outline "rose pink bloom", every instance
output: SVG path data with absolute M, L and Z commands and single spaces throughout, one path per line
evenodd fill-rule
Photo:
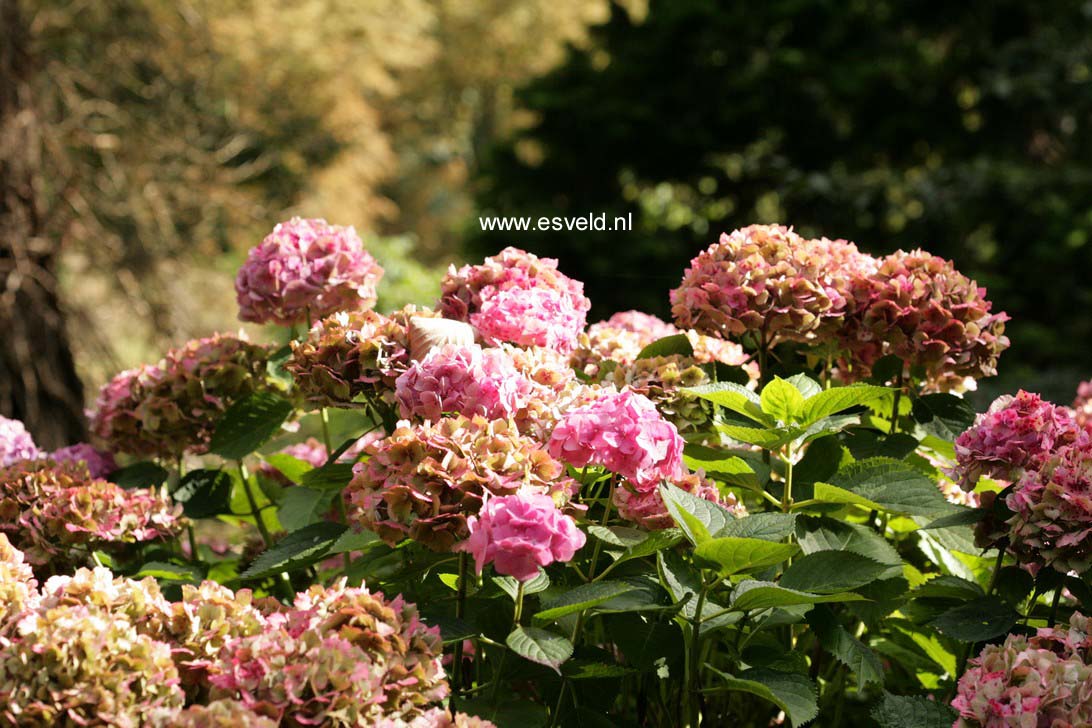
M 36 459 L 41 454 L 31 436 L 21 421 L 0 416 L 0 468 L 20 460 Z
M 510 576 L 525 582 L 534 578 L 540 568 L 555 562 L 568 562 L 584 544 L 587 537 L 577 527 L 572 518 L 560 512 L 552 499 L 546 495 L 526 493 L 487 499 L 478 516 L 468 518 L 469 538 L 457 548 L 473 554 L 479 575 L 487 563 L 492 563 L 497 573 Z
M 551 455 L 576 467 L 598 465 L 619 474 L 639 487 L 655 485 L 662 480 L 680 477 L 686 472 L 682 464 L 683 441 L 674 425 L 665 420 L 647 397 L 627 391 L 605 394 L 586 405 L 567 412 L 553 431 L 547 447 Z
M 1085 428 L 1092 427 L 1092 381 L 1081 382 L 1078 387 L 1077 394 L 1072 406 L 1074 411 L 1074 416 L 1079 425 Z
M 448 344 L 433 350 L 421 361 L 414 364 L 396 380 L 396 394 L 403 417 L 436 420 L 445 414 L 480 415 L 490 419 L 506 419 L 515 415 L 526 403 L 533 391 L 532 383 L 517 369 L 510 355 L 502 349 L 483 349 L 477 345 L 465 346 Z
M 54 451 L 48 455 L 48 459 L 58 462 L 81 462 L 86 464 L 92 478 L 100 478 L 110 474 L 117 469 L 117 465 L 111 453 L 99 450 L 87 443 L 78 443 Z
M 484 339 L 492 343 L 508 342 L 523 346 L 540 346 L 566 353 L 574 349 L 586 320 L 586 312 L 573 306 L 571 298 L 553 289 L 537 287 L 498 289 L 490 285 L 481 291 L 482 304 L 479 311 L 470 315 L 470 323 L 476 327 Z
M 674 526 L 674 520 L 663 501 L 658 486 L 638 487 L 626 481 L 614 488 L 612 500 L 621 517 L 649 530 L 660 530 Z M 739 518 L 748 514 L 745 506 L 732 492 L 722 496 L 715 483 L 700 472 L 688 474 L 674 480 L 674 485 L 703 499 L 722 505 Z
M 1078 425 L 1065 410 L 1041 399 L 1039 395 L 1020 390 L 1016 396 L 1003 396 L 994 401 L 986 413 L 978 415 L 974 425 L 959 436 L 955 442 L 957 464 L 952 474 L 961 487 L 971 491 L 978 479 L 983 476 L 1009 481 L 1017 478 L 1021 470 L 1038 467 L 1054 450 L 1075 440 L 1079 430 Z
M 316 320 L 337 311 L 368 309 L 376 303 L 376 287 L 384 271 L 364 248 L 360 238 L 352 227 L 329 225 L 325 220 L 294 218 L 287 222 L 279 223 L 261 244 L 251 249 L 246 261 L 238 273 L 235 284 L 241 320 L 259 323 L 275 322 L 284 325 L 298 324 L 310 318 Z

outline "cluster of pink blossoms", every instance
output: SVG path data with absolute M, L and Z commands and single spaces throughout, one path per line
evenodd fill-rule
M 987 412 L 978 415 L 973 426 L 961 434 L 955 441 L 957 464 L 953 474 L 959 484 L 966 490 L 971 490 L 981 476 L 1011 482 L 1025 469 L 1036 469 L 1057 449 L 1076 440 L 1079 429 L 1078 425 L 1064 409 L 1045 401 L 1038 395 L 1021 390 L 1014 396 L 1002 396 L 993 402 Z
M 575 466 L 598 465 L 618 474 L 638 487 L 654 486 L 663 480 L 672 480 L 686 473 L 682 461 L 683 442 L 675 426 L 665 420 L 648 398 L 630 391 L 602 395 L 589 404 L 571 410 L 563 415 L 548 443 L 548 451 L 557 459 Z
M 40 452 L 32 437 L 21 421 L 0 416 L 0 468 L 21 460 L 31 460 L 39 457 Z
M 100 390 L 95 407 L 91 414 L 91 431 L 113 451 L 148 457 L 174 458 L 184 453 L 200 454 L 206 452 L 212 432 L 220 416 L 237 400 L 268 387 L 266 376 L 267 348 L 250 342 L 241 336 L 218 334 L 211 337 L 191 341 L 181 347 L 170 350 L 158 364 L 125 371 L 117 375 Z
M 523 346 L 544 346 L 563 352 L 572 351 L 585 324 L 590 302 L 583 294 L 583 284 L 568 277 L 558 271 L 556 260 L 539 257 L 510 246 L 495 256 L 487 257 L 483 264 L 455 269 L 453 265 L 442 281 L 442 294 L 439 306 L 442 313 L 447 317 L 470 322 L 485 340 L 492 343 L 508 342 Z
M 1089 429 L 1092 425 L 1092 381 L 1087 381 L 1079 384 L 1077 391 L 1077 395 L 1072 405 L 1075 420 L 1083 428 Z
M 108 475 L 117 470 L 118 466 L 111 452 L 102 451 L 87 443 L 77 443 L 54 451 L 48 454 L 47 459 L 60 463 L 80 463 L 85 464 L 92 478 L 100 478 Z
M 586 537 L 577 527 L 572 518 L 560 512 L 552 498 L 546 495 L 531 493 L 521 493 L 513 495 L 488 498 L 477 516 L 467 518 L 469 536 L 457 549 L 473 554 L 478 574 L 482 572 L 486 564 L 492 563 L 497 573 L 510 576 L 525 582 L 535 578 L 540 568 L 555 562 L 568 562 L 585 543 Z
M 424 359 L 411 365 L 398 379 L 395 386 L 402 417 L 435 420 L 446 414 L 478 415 L 490 419 L 508 419 L 525 407 L 533 391 L 532 383 L 518 370 L 506 350 L 495 348 L 483 349 L 476 345 L 466 346 L 446 345 L 432 350 Z
M 298 217 L 278 224 L 262 243 L 250 250 L 246 261 L 237 274 L 235 285 L 241 320 L 259 323 L 298 324 L 310 319 L 315 320 L 336 312 L 371 308 L 377 300 L 376 287 L 384 271 L 365 249 L 360 238 L 352 227 L 330 225 L 321 219 L 302 219 Z
M 30 562 L 37 567 L 56 569 L 86 563 L 92 549 L 119 549 L 130 543 L 151 541 L 172 537 L 181 530 L 180 507 L 172 505 L 165 495 L 150 489 L 123 489 L 108 481 L 92 478 L 83 463 L 58 464 L 47 460 L 16 462 L 0 471 L 0 532 L 6 532 L 18 548 L 25 551 Z
M 1010 634 L 1003 644 L 986 646 L 979 656 L 970 661 L 970 667 L 959 680 L 957 695 L 951 705 L 960 713 L 954 728 L 999 728 L 1007 726 L 1080 726 L 1092 724 L 1092 622 L 1089 618 L 1075 612 L 1068 628 L 1042 629 L 1033 638 Z

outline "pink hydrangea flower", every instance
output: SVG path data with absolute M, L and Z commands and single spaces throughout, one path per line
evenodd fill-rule
M 41 454 L 31 436 L 21 421 L 0 416 L 0 468 L 20 460 L 36 459 Z
M 367 309 L 376 303 L 376 287 L 384 271 L 365 249 L 360 238 L 352 227 L 329 225 L 325 220 L 295 218 L 278 224 L 261 244 L 251 249 L 235 281 L 241 320 L 259 323 L 273 322 L 284 325 L 298 324 L 310 318 L 316 320 L 337 311 Z
M 415 363 L 396 380 L 396 393 L 402 417 L 436 420 L 445 414 L 479 415 L 491 419 L 506 419 L 513 416 L 525 405 L 533 390 L 532 383 L 518 371 L 512 359 L 505 350 L 493 348 L 483 350 L 480 346 L 445 345 L 430 352 L 422 361 Z
M 1016 396 L 1002 396 L 993 402 L 987 412 L 978 415 L 974 425 L 959 436 L 955 442 L 957 463 L 952 475 L 965 490 L 971 490 L 981 476 L 1004 480 L 1014 480 L 1022 469 L 1038 467 L 1054 450 L 1075 440 L 1079 430 L 1077 424 L 1065 410 L 1041 399 L 1039 395 L 1020 390 Z
M 482 302 L 479 311 L 470 315 L 470 322 L 486 340 L 492 343 L 508 342 L 523 346 L 540 346 L 566 353 L 574 349 L 586 320 L 586 312 L 573 306 L 572 299 L 561 292 L 552 289 L 536 287 L 499 289 L 490 285 L 481 291 Z
M 622 518 L 649 530 L 661 530 L 674 526 L 674 520 L 668 511 L 657 486 L 638 487 L 628 482 L 623 482 L 614 488 L 612 500 Z M 745 506 L 732 492 L 722 496 L 715 483 L 699 472 L 688 474 L 674 480 L 672 484 L 705 500 L 720 504 L 739 518 L 748 514 Z
M 1077 395 L 1072 405 L 1074 412 L 1074 416 L 1078 424 L 1084 428 L 1089 428 L 1092 424 L 1092 381 L 1087 381 L 1079 384 L 1077 391 Z
M 619 474 L 639 487 L 656 486 L 661 480 L 681 477 L 685 472 L 682 463 L 683 441 L 674 425 L 665 420 L 648 398 L 628 391 L 605 394 L 586 405 L 567 412 L 553 431 L 547 448 L 554 457 L 575 466 L 598 465 Z
M 87 443 L 78 443 L 54 451 L 48 455 L 48 459 L 62 463 L 67 462 L 84 463 L 93 478 L 100 478 L 110 474 L 117 469 L 117 465 L 112 454 L 108 452 L 102 451 Z
M 528 581 L 536 576 L 540 567 L 544 567 L 554 562 L 568 562 L 584 544 L 587 537 L 577 527 L 572 518 L 561 513 L 548 495 L 524 493 L 515 495 L 488 498 L 478 516 L 468 518 L 469 538 L 457 548 L 473 554 L 478 573 L 482 572 L 486 564 L 492 563 L 497 573 L 511 576 L 521 581 Z

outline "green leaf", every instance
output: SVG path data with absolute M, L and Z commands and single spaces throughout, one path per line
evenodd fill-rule
M 260 554 L 246 571 L 240 577 L 247 579 L 259 579 L 308 566 L 322 559 L 348 528 L 344 525 L 327 522 L 322 522 L 310 525 L 287 535 L 270 549 Z
M 885 692 L 884 697 L 871 713 L 872 718 L 879 724 L 880 728 L 950 728 L 958 718 L 957 712 L 949 706 L 935 700 L 930 700 L 923 696 L 898 696 Z
M 124 489 L 147 488 L 161 485 L 167 480 L 169 473 L 166 469 L 153 462 L 147 461 L 138 462 L 117 470 L 110 474 L 109 480 Z
M 744 460 L 737 456 L 708 460 L 684 454 L 683 459 L 686 466 L 692 470 L 703 470 L 708 476 L 726 483 L 753 490 L 761 489 L 761 485 L 753 468 Z
M 672 547 L 684 538 L 682 530 L 672 528 L 646 533 L 647 537 L 631 546 L 621 553 L 615 560 L 614 565 L 634 559 L 652 555 L 658 552 Z
M 824 391 L 810 398 L 804 403 L 801 414 L 801 421 L 807 426 L 836 413 L 858 406 L 868 404 L 876 400 L 890 395 L 892 390 L 885 387 L 862 384 L 855 384 L 849 386 L 832 388 Z
M 573 660 L 565 664 L 563 671 L 565 677 L 576 680 L 585 679 L 595 679 L 616 678 L 637 672 L 635 669 L 616 664 L 611 664 L 600 662 L 591 662 L 584 660 Z
M 715 671 L 725 680 L 725 690 L 748 692 L 775 704 L 784 711 L 793 727 L 801 726 L 818 716 L 817 689 L 815 683 L 804 675 L 776 671 L 764 668 L 751 668 L 734 677 Z
M 636 585 L 622 581 L 602 581 L 583 584 L 556 596 L 543 604 L 544 609 L 534 615 L 535 622 L 544 623 L 556 620 L 569 614 L 580 612 L 608 601 L 613 598 L 634 590 Z
M 717 430 L 732 439 L 746 444 L 755 445 L 768 450 L 775 450 L 794 440 L 802 434 L 803 430 L 797 427 L 768 429 L 728 424 L 715 425 Z
M 547 573 L 540 568 L 538 574 L 532 579 L 524 583 L 524 594 L 529 595 L 542 592 L 550 586 L 550 579 Z M 517 599 L 520 582 L 512 577 L 508 576 L 494 576 L 493 581 L 514 601 Z
M 345 531 L 332 546 L 327 555 L 333 555 L 361 550 L 380 540 L 379 535 L 371 531 L 354 531 L 350 529 Z
M 856 494 L 890 512 L 931 517 L 946 515 L 956 510 L 956 506 L 948 503 L 930 478 L 901 461 L 885 458 L 873 458 L 868 460 L 854 462 L 840 470 L 831 480 L 831 485 Z
M 281 504 L 278 509 L 278 518 L 282 526 L 290 532 L 298 530 L 304 527 L 323 520 L 330 510 L 334 499 L 338 494 L 331 491 L 324 492 L 301 486 L 297 486 L 285 489 Z
M 662 584 L 674 601 L 682 602 L 680 616 L 687 621 L 695 620 L 698 596 L 701 590 L 700 573 L 695 570 L 676 553 L 671 551 L 663 551 L 658 554 L 658 569 Z M 727 626 L 739 620 L 739 615 L 722 614 L 707 622 L 702 621 L 711 629 Z M 713 614 L 721 612 L 725 608 L 707 598 L 703 607 L 703 614 Z
M 795 560 L 784 572 L 779 582 L 781 586 L 795 590 L 818 593 L 828 593 L 852 590 L 861 587 L 874 581 L 887 570 L 886 566 L 870 558 L 851 552 L 827 551 L 818 551 Z
M 693 346 L 686 333 L 682 333 L 665 337 L 652 342 L 643 348 L 636 358 L 640 359 L 676 355 L 681 355 L 687 357 L 693 356 L 694 352 Z
M 789 558 L 799 550 L 798 545 L 773 542 L 759 539 L 730 537 L 719 537 L 698 544 L 694 551 L 695 559 L 704 563 L 707 567 L 716 569 L 719 575 L 723 577 L 745 571 L 778 565 Z
M 272 454 L 263 456 L 263 460 L 272 466 L 286 478 L 293 483 L 299 484 L 302 480 L 303 475 L 314 468 L 311 464 L 299 459 L 285 453 L 274 453 Z
M 918 440 L 906 433 L 896 433 L 892 434 L 882 433 L 875 430 L 862 428 L 848 431 L 843 437 L 844 443 L 855 459 L 860 460 L 876 457 L 886 457 L 901 460 L 918 448 Z
M 902 575 L 902 559 L 888 541 L 866 526 L 846 522 L 829 518 L 822 519 L 807 519 L 805 526 L 798 534 L 798 541 L 803 551 L 808 554 L 823 551 L 846 551 L 862 555 L 883 564 L 891 573 L 886 574 L 884 579 Z
M 303 486 L 317 490 L 324 490 L 335 491 L 343 489 L 353 477 L 353 463 L 340 463 L 334 462 L 309 471 L 304 474 L 301 482 Z
M 987 509 L 974 509 L 957 506 L 958 510 L 948 515 L 934 520 L 921 528 L 924 530 L 929 530 L 976 524 L 985 518 L 988 514 Z
M 996 597 L 986 597 L 952 608 L 933 620 L 932 625 L 943 634 L 953 639 L 963 642 L 980 642 L 1006 634 L 1018 620 L 1020 615 L 1007 604 Z
M 952 599 L 962 601 L 976 600 L 985 597 L 982 589 L 977 583 L 951 575 L 939 575 L 912 590 L 909 596 L 914 599 Z
M 717 504 L 698 497 L 673 485 L 666 483 L 660 486 L 660 493 L 668 511 L 690 541 L 696 545 L 711 538 L 713 533 L 717 533 L 736 518 L 731 512 Z
M 164 562 L 148 562 L 141 567 L 134 578 L 153 577 L 159 580 L 175 582 L 194 583 L 200 582 L 203 576 L 198 568 L 191 566 L 185 566 Z
M 763 425 L 774 425 L 774 420 L 762 410 L 760 396 L 745 387 L 734 383 L 721 382 L 682 389 L 684 393 L 693 395 L 735 412 Z
M 220 419 L 212 435 L 209 447 L 209 451 L 229 460 L 239 460 L 253 452 L 275 434 L 292 411 L 292 404 L 281 396 L 267 392 L 256 392 L 232 404 Z
M 858 677 L 858 691 L 863 690 L 866 684 L 883 684 L 884 680 L 883 665 L 879 658 L 872 650 L 857 639 L 836 619 L 832 611 L 827 606 L 818 606 L 809 613 L 808 621 L 814 630 L 822 648 L 851 670 Z
M 787 424 L 796 421 L 803 410 L 805 401 L 804 397 L 798 389 L 792 384 L 776 376 L 772 381 L 766 384 L 761 393 L 760 400 L 761 407 L 764 412 L 779 421 Z
M 517 626 L 506 638 L 506 645 L 517 654 L 530 661 L 550 667 L 560 674 L 560 665 L 571 657 L 573 650 L 573 645 L 568 639 L 549 631 L 532 627 Z
M 972 405 L 966 400 L 951 394 L 938 393 L 921 396 L 913 402 L 912 415 L 927 433 L 947 441 L 953 441 L 964 431 L 972 426 L 976 417 L 976 413 Z
M 868 509 L 885 510 L 883 506 L 857 493 L 823 482 L 815 482 L 813 490 L 813 499 L 825 503 L 853 505 Z
M 829 602 L 836 603 L 851 601 L 864 601 L 862 596 L 850 593 L 820 594 L 800 591 L 783 587 L 771 582 L 752 580 L 744 580 L 737 585 L 732 595 L 731 608 L 740 612 L 798 605 L 816 604 Z
M 229 512 L 233 481 L 231 476 L 221 470 L 203 469 L 191 471 L 184 476 L 172 494 L 173 501 L 183 504 L 183 514 L 190 518 L 208 518 Z
M 822 392 L 823 388 L 818 382 L 810 377 L 806 374 L 802 372 L 789 377 L 785 380 L 794 386 L 801 394 L 805 400 L 809 399 Z
M 759 512 L 735 519 L 712 535 L 719 537 L 732 537 L 752 539 L 760 539 L 768 541 L 782 541 L 793 532 L 797 515 L 773 512 Z

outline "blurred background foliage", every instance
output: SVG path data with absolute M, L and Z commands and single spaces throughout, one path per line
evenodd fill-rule
M 44 444 L 78 436 L 76 417 L 52 431 L 48 425 L 117 369 L 157 358 L 167 346 L 211 331 L 236 329 L 232 276 L 243 256 L 277 221 L 298 213 L 358 227 L 388 272 L 381 291 L 383 309 L 432 299 L 447 261 L 482 257 L 510 243 L 561 258 L 563 269 L 586 282 L 598 316 L 634 306 L 665 315 L 668 295 L 689 259 L 724 231 L 752 222 L 786 221 L 805 233 L 847 237 L 874 254 L 918 245 L 956 260 L 1014 319 L 997 389 L 1026 385 L 1068 402 L 1077 379 L 1090 373 L 1092 231 L 1092 2 L 973 0 L 964 3 L 807 0 L 629 0 L 0 0 L 0 323 L 13 327 L 32 308 L 54 324 L 23 325 L 0 348 L 0 410 L 27 419 Z M 478 215 L 554 216 L 633 211 L 637 225 L 632 233 L 482 234 Z M 42 393 L 61 379 L 68 392 Z

